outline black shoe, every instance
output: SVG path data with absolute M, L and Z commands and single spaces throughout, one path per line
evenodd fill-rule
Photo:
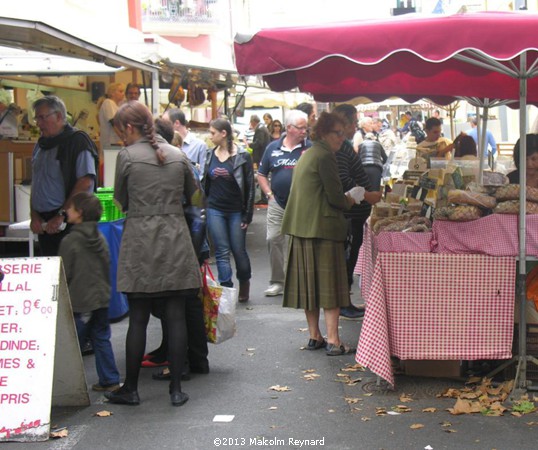
M 140 405 L 140 399 L 137 391 L 128 391 L 124 386 L 119 389 L 115 391 L 111 392 L 105 392 L 104 395 L 111 403 L 119 404 L 132 405 Z
M 189 399 L 189 395 L 183 392 L 174 392 L 170 394 L 170 398 L 172 405 L 177 407 L 181 406 L 186 403 Z
M 363 307 L 358 307 L 353 304 L 349 304 L 351 305 L 347 308 L 353 309 L 351 310 L 358 311 L 363 313 L 365 312 L 365 308 Z
M 82 356 L 94 355 L 94 350 L 91 341 L 86 341 L 81 349 L 81 352 Z
M 327 345 L 327 341 L 324 339 L 318 341 L 314 339 L 309 339 L 308 343 L 306 347 L 305 346 L 306 350 L 312 350 L 325 349 Z
M 340 308 L 340 316 L 345 319 L 349 319 L 353 320 L 363 318 L 364 316 L 364 310 L 360 311 L 361 310 L 355 309 L 355 310 L 349 307 L 343 307 L 345 308 Z
M 203 374 L 208 374 L 210 371 L 209 366 L 207 363 L 204 365 L 196 366 L 190 365 L 190 373 Z

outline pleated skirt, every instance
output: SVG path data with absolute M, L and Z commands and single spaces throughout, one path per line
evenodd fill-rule
M 284 289 L 283 306 L 293 308 L 311 310 L 326 308 L 344 307 L 350 305 L 349 287 L 347 277 L 344 243 L 322 239 L 303 238 L 290 236 L 288 251 L 288 259 Z

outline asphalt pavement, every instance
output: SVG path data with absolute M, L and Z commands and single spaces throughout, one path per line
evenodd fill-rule
M 323 350 L 311 351 L 301 350 L 309 340 L 303 311 L 281 308 L 282 297 L 264 297 L 263 292 L 267 286 L 269 271 L 265 234 L 265 209 L 257 209 L 247 239 L 253 270 L 250 302 L 237 305 L 237 336 L 219 345 L 210 345 L 210 374 L 193 376 L 181 386 L 191 399 L 181 408 L 172 407 L 169 401 L 168 382 L 153 381 L 150 375 L 158 369 L 142 369 L 139 386 L 140 406 L 109 405 L 102 394 L 90 391 L 91 406 L 82 408 L 52 408 L 52 428 L 67 428 L 68 437 L 37 443 L 4 443 L 3 447 L 10 450 L 73 449 L 153 449 L 276 448 L 357 449 L 479 449 L 490 450 L 535 449 L 538 436 L 538 415 L 489 417 L 481 414 L 452 415 L 446 409 L 454 406 L 455 400 L 437 396 L 447 388 L 463 388 L 464 381 L 398 376 L 394 390 L 380 383 L 372 372 L 356 370 L 354 355 L 327 357 Z M 125 371 L 124 346 L 128 320 L 113 324 L 113 345 L 120 373 Z M 344 342 L 356 346 L 362 321 L 342 320 L 341 335 Z M 149 325 L 147 351 L 155 348 L 160 343 L 160 323 L 152 318 Z M 93 356 L 84 358 L 88 387 L 97 381 Z M 352 300 L 356 304 L 362 303 L 359 289 L 354 286 Z M 228 416 L 230 422 L 214 422 L 215 416 Z M 107 417 L 96 417 L 95 413 L 106 410 L 113 413 Z M 404 412 L 398 405 L 406 406 L 410 411 Z

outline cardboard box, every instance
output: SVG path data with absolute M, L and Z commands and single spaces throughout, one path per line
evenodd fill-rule
M 411 376 L 432 377 L 444 378 L 461 377 L 463 373 L 463 366 L 462 361 L 458 360 L 402 360 L 400 363 L 404 371 L 405 375 Z

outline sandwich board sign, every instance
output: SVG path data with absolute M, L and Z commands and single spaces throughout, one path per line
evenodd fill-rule
M 0 259 L 0 365 L 0 441 L 16 441 L 23 442 L 48 440 L 50 429 L 51 406 L 85 406 L 90 404 L 82 361 L 63 267 L 60 257 L 44 258 L 22 258 Z

